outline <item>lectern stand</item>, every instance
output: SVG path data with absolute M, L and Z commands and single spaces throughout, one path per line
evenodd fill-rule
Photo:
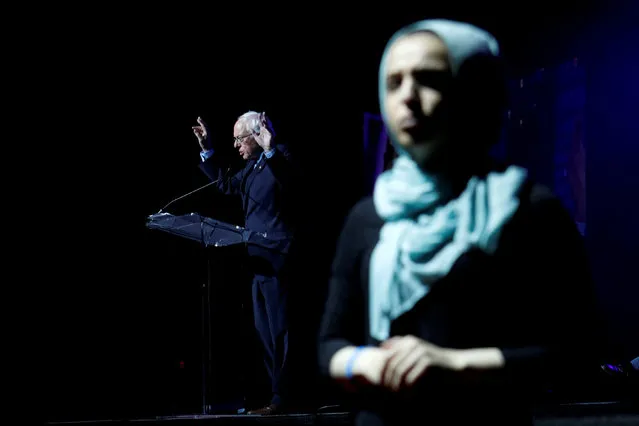
M 147 224 L 148 228 L 161 231 L 199 243 L 204 247 L 221 247 L 242 244 L 258 246 L 281 253 L 286 253 L 290 241 L 280 241 L 269 238 L 266 234 L 252 231 L 242 227 L 215 220 L 196 213 L 176 216 L 169 213 L 158 213 L 148 217 Z M 212 406 L 209 396 L 209 385 L 208 381 L 212 371 L 211 311 L 211 287 L 212 281 L 210 260 L 207 255 L 208 266 L 207 279 L 202 297 L 202 331 L 205 344 L 202 353 L 202 368 L 203 372 L 202 381 L 203 414 L 211 414 Z

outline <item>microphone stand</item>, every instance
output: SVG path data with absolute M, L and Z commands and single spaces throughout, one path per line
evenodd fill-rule
M 231 168 L 228 168 L 224 175 L 220 178 L 214 181 L 208 183 L 187 193 L 172 200 L 159 210 L 156 215 L 162 214 L 170 205 L 193 194 L 219 182 L 225 179 L 229 172 Z
M 156 214 L 160 214 L 164 212 L 164 210 L 174 203 L 195 193 L 205 188 L 214 184 L 218 183 L 221 179 L 218 179 L 218 180 L 210 182 L 192 191 L 177 198 L 172 200 L 159 210 Z

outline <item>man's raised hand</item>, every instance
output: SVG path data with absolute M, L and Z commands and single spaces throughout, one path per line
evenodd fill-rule
M 192 127 L 194 133 L 197 138 L 202 150 L 206 152 L 212 149 L 212 145 L 208 131 L 208 127 L 200 117 L 197 118 L 198 125 Z

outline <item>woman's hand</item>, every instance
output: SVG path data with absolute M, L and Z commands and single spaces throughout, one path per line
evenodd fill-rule
M 358 349 L 354 346 L 349 346 L 341 349 L 334 354 L 331 360 L 330 367 L 330 373 L 333 378 L 342 381 L 350 381 L 364 385 L 381 385 L 382 373 L 390 354 L 387 350 L 375 347 L 367 347 Z M 351 376 L 349 377 L 349 367 Z
M 348 365 L 352 361 L 352 379 L 364 385 L 383 387 L 393 391 L 410 388 L 426 375 L 433 368 L 461 373 L 500 369 L 504 367 L 505 361 L 501 350 L 497 348 L 452 349 L 440 347 L 414 336 L 400 336 L 390 338 L 379 347 L 369 347 L 361 349 L 356 353 L 357 349 L 353 346 L 343 348 L 334 355 L 330 366 L 332 378 L 346 380 Z
M 381 380 L 381 385 L 394 391 L 411 387 L 432 368 L 437 368 L 460 372 L 464 367 L 461 351 L 439 347 L 419 338 L 412 336 L 404 336 L 400 337 L 394 337 L 386 341 L 382 345 L 383 350 L 388 354 Z
M 390 356 L 390 352 L 384 349 L 373 347 L 369 347 L 361 350 L 354 361 L 352 370 L 354 379 L 367 385 L 381 385 L 383 372 Z

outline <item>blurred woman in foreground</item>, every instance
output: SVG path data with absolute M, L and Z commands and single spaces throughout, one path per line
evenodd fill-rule
M 498 166 L 489 159 L 489 148 L 498 140 L 505 97 L 505 85 L 497 43 L 491 35 L 469 24 L 429 19 L 409 26 L 396 33 L 388 43 L 380 64 L 379 93 L 382 116 L 399 155 L 392 167 L 377 179 L 373 197 L 359 202 L 350 212 L 338 244 L 320 338 L 320 363 L 324 373 L 354 391 L 358 424 L 454 424 L 485 419 L 494 424 L 530 424 L 529 391 L 543 377 L 575 365 L 574 358 L 587 362 L 583 350 L 588 341 L 592 321 L 591 285 L 580 235 L 566 211 L 549 191 L 529 180 L 524 169 L 514 166 Z

